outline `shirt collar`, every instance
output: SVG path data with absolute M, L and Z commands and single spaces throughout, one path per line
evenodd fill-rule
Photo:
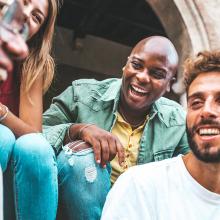
M 114 103 L 113 112 L 116 112 L 118 108 L 118 105 L 120 97 L 120 93 L 122 81 L 122 79 L 119 79 L 113 83 L 111 83 L 109 87 L 105 93 L 101 98 L 102 101 L 109 101 L 114 100 Z M 158 118 L 167 126 L 169 126 L 169 122 L 170 118 L 169 117 L 164 110 L 162 105 L 161 104 L 161 99 L 163 98 L 159 98 L 158 100 L 153 103 L 150 111 L 149 118 L 150 120 L 154 118 L 157 114 L 158 116 Z
M 118 122 L 123 123 L 130 125 L 129 123 L 124 120 L 121 114 L 117 111 L 116 115 L 117 119 Z M 139 130 L 143 128 L 146 124 L 149 119 L 149 115 L 146 115 L 145 121 L 138 127 L 134 129 L 137 130 L 138 129 Z

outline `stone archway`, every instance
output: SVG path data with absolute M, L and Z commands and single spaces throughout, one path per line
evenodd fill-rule
M 218 42 L 220 38 L 220 22 L 218 21 L 220 8 L 220 0 L 158 0 L 145 0 L 146 4 L 151 6 L 151 7 L 156 14 L 164 28 L 168 37 L 172 40 L 178 51 L 180 56 L 180 66 L 178 74 L 178 80 L 173 89 L 175 93 L 181 96 L 184 92 L 184 87 L 182 81 L 182 64 L 185 58 L 196 53 L 201 50 L 217 48 L 220 43 Z M 109 73 L 109 75 L 115 75 L 115 73 L 119 73 L 116 77 L 120 76 L 121 70 L 121 64 L 124 63 L 131 48 L 127 46 L 119 44 L 115 42 L 108 42 L 104 39 L 99 37 L 89 36 L 81 40 L 81 44 L 85 45 L 86 50 L 73 50 L 72 34 L 71 30 L 67 29 L 57 34 L 57 37 L 55 49 L 58 60 L 63 64 L 67 66 L 81 68 L 93 73 Z M 93 54 L 101 54 L 101 62 L 97 57 Z M 114 59 L 109 59 L 108 54 L 111 54 Z M 152 15 L 152 24 L 156 20 Z M 146 22 L 141 25 L 147 27 L 147 22 Z M 149 10 L 144 13 L 149 13 Z M 147 20 L 150 16 L 146 17 Z M 140 13 L 137 10 L 136 13 Z
M 172 41 L 176 47 L 180 56 L 180 65 L 179 70 L 178 79 L 177 83 L 173 87 L 174 91 L 180 95 L 184 93 L 184 87 L 182 81 L 182 64 L 185 59 L 189 56 L 197 53 L 198 51 L 211 49 L 216 47 L 216 38 L 213 38 L 213 34 L 217 37 L 216 29 L 219 28 L 209 24 L 214 22 L 212 16 L 206 16 L 211 13 L 217 12 L 216 8 L 220 8 L 220 6 L 212 3 L 210 5 L 210 1 L 188 0 L 146 0 L 158 16 L 168 36 Z M 219 0 L 212 2 L 220 2 Z

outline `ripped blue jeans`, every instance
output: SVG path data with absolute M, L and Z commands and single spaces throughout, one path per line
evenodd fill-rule
M 109 192 L 111 186 L 110 179 L 110 169 L 106 168 L 101 168 L 100 165 L 95 162 L 94 157 L 93 150 L 90 148 L 77 152 L 73 152 L 67 149 L 62 150 L 57 159 L 58 171 L 59 197 L 58 219 L 73 220 L 99 220 L 101 216 L 102 209 L 108 192 Z

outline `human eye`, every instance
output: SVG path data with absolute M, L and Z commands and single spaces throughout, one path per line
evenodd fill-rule
M 158 69 L 152 69 L 150 70 L 149 71 L 150 75 L 156 79 L 165 79 L 166 77 L 166 72 L 162 70 Z
M 216 101 L 220 106 L 220 96 L 217 96 Z
M 139 62 L 134 60 L 130 62 L 132 63 L 131 64 L 134 69 L 139 70 L 143 68 L 143 65 Z
M 25 7 L 28 3 L 28 0 L 23 0 L 23 4 Z
M 203 103 L 202 99 L 200 99 L 196 98 L 198 99 L 194 99 L 190 101 L 189 102 L 189 107 L 194 110 L 198 109 L 202 107 Z
M 37 13 L 33 13 L 32 16 L 35 23 L 40 24 L 42 23 L 42 19 L 40 15 Z

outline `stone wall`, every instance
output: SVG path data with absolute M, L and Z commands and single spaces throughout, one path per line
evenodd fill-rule
M 174 91 L 180 95 L 184 94 L 184 88 L 182 80 L 182 64 L 186 57 L 191 56 L 197 53 L 202 50 L 216 49 L 220 48 L 220 25 L 219 18 L 220 4 L 220 0 L 211 0 L 213 1 L 205 0 L 146 0 L 147 3 L 151 5 L 152 9 L 153 9 L 160 19 L 165 29 L 168 36 L 172 40 L 176 47 L 180 56 L 180 65 L 179 70 L 178 79 L 177 83 L 173 86 Z

